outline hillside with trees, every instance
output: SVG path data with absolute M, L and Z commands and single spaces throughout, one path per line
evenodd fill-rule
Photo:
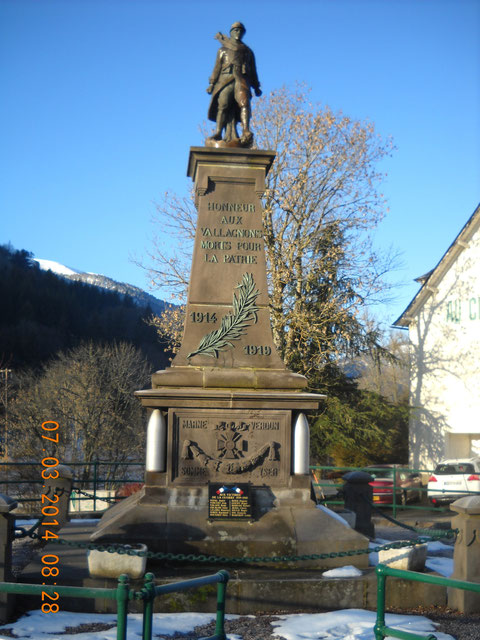
M 17 371 L 26 367 L 37 368 L 61 351 L 69 350 L 86 341 L 105 344 L 123 341 L 139 348 L 150 361 L 153 370 L 165 367 L 169 360 L 155 331 L 146 321 L 153 313 L 149 307 L 137 307 L 129 296 L 106 290 L 87 284 L 67 280 L 49 271 L 43 271 L 32 258 L 32 254 L 24 250 L 16 250 L 9 246 L 0 246 L 0 297 L 2 309 L 0 316 L 0 368 L 8 368 Z
M 42 439 L 41 423 L 46 420 L 55 420 L 62 426 L 55 456 L 65 461 L 84 463 L 83 473 L 88 476 L 91 463 L 97 459 L 110 459 L 118 462 L 142 458 L 144 445 L 145 414 L 133 391 L 148 387 L 151 372 L 167 365 L 168 355 L 154 328 L 146 323 L 152 314 L 150 307 L 138 307 L 130 296 L 59 276 L 51 271 L 42 270 L 29 252 L 0 245 L 0 298 L 3 304 L 0 319 L 0 419 L 0 454 L 7 455 L 9 460 L 35 460 L 46 445 Z

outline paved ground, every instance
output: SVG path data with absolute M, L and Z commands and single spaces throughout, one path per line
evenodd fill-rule
M 418 607 L 412 610 L 396 610 L 397 613 L 410 613 L 427 616 L 432 620 L 440 624 L 438 630 L 451 635 L 458 640 L 480 640 L 480 614 L 465 615 L 444 607 Z M 243 617 L 237 621 L 227 624 L 227 632 L 239 634 L 243 640 L 273 640 L 272 628 L 270 624 L 271 614 L 263 616 L 261 615 L 254 618 Z M 452 513 L 434 512 L 426 509 L 412 510 L 398 510 L 396 520 L 409 525 L 423 528 L 450 529 Z M 381 516 L 375 516 L 374 520 L 376 532 L 376 537 L 388 540 L 398 540 L 414 537 L 414 533 L 392 523 Z M 15 542 L 14 551 L 14 569 L 17 574 L 21 572 L 21 567 L 29 562 L 32 554 L 38 551 L 38 545 L 27 539 Z M 172 636 L 171 639 L 196 640 L 212 632 L 205 627 L 196 629 L 194 634 Z M 450 544 L 453 553 L 453 541 L 444 540 L 445 544 Z M 391 510 L 387 510 L 387 514 L 392 515 Z M 78 629 L 77 633 L 87 629 Z M 448 555 L 450 551 L 444 551 Z

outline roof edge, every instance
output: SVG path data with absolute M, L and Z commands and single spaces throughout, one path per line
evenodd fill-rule
M 391 326 L 408 327 L 412 321 L 414 316 L 432 294 L 433 285 L 443 277 L 444 271 L 466 247 L 465 242 L 469 238 L 469 234 L 473 234 L 476 229 L 477 223 L 480 228 L 480 202 L 470 217 L 444 253 L 435 267 L 424 275 L 414 280 L 422 283 L 421 287 L 407 307 Z

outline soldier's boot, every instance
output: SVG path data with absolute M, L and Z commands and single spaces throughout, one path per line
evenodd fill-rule
M 242 144 L 246 145 L 250 145 L 253 141 L 253 135 L 249 128 L 250 116 L 250 111 L 247 106 L 243 106 L 240 110 L 240 119 L 242 127 L 242 133 L 241 140 Z
M 219 108 L 217 114 L 216 125 L 216 129 L 212 137 L 215 140 L 222 140 L 222 132 L 226 124 L 226 109 Z

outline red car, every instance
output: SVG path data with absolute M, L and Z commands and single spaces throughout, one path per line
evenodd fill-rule
M 370 484 L 373 488 L 373 504 L 393 504 L 394 480 L 395 478 L 396 492 L 396 504 L 405 504 L 409 501 L 421 500 L 422 496 L 422 484 L 420 474 L 411 472 L 400 465 L 386 464 L 381 464 L 365 468 L 365 471 L 375 478 Z
M 139 491 L 144 487 L 144 483 L 138 482 L 130 482 L 132 483 L 127 483 L 118 488 L 115 493 L 115 497 L 119 503 L 120 498 L 125 498 Z

